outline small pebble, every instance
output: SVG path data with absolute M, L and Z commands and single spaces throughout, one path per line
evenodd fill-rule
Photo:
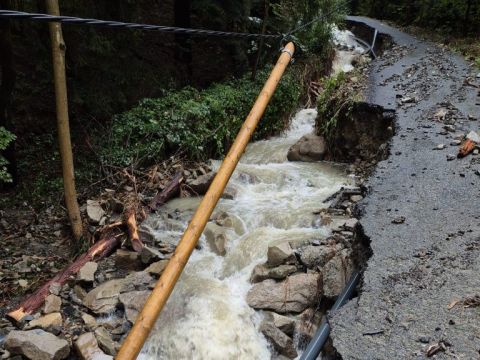
M 456 156 L 452 154 L 448 154 L 447 157 L 447 161 L 452 161 L 456 159 Z
M 437 145 L 434 149 L 435 150 L 441 150 L 445 149 L 446 145 L 445 147 L 445 144 L 441 144 Z

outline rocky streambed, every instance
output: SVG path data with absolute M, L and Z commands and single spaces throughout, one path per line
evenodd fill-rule
M 362 267 L 369 255 L 368 243 L 356 218 L 357 204 L 366 193 L 356 175 L 356 167 L 319 161 L 324 158 L 326 150 L 318 136 L 314 134 L 316 109 L 304 109 L 297 113 L 289 130 L 279 137 L 250 144 L 206 228 L 139 359 L 215 359 L 236 358 L 243 359 L 296 358 L 303 350 L 354 270 Z M 8 321 L 1 324 L 2 358 L 18 357 L 50 359 L 78 358 L 85 359 L 107 359 L 113 357 L 130 329 L 150 292 L 166 265 L 179 239 L 199 202 L 201 197 L 188 197 L 171 200 L 141 226 L 142 239 L 147 246 L 139 254 L 122 248 L 112 256 L 97 263 L 87 263 L 74 278 L 61 288 L 53 286 L 42 311 L 13 327 Z M 213 172 L 202 176 L 187 184 L 194 193 L 203 194 L 219 162 L 213 161 Z M 352 49 L 345 45 L 342 51 L 350 57 Z M 339 69 L 349 67 L 339 58 Z M 294 151 L 301 157 L 291 158 Z

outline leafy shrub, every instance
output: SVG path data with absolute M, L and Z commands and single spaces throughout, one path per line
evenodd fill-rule
M 147 165 L 165 158 L 174 153 L 181 151 L 191 158 L 199 160 L 223 156 L 236 135 L 268 76 L 271 69 L 266 69 L 258 74 L 257 79 L 253 81 L 246 77 L 219 84 L 215 84 L 204 90 L 199 90 L 189 87 L 167 93 L 164 97 L 156 99 L 144 99 L 134 108 L 114 118 L 109 144 L 103 147 L 103 162 L 123 166 L 134 164 Z M 297 107 L 300 94 L 300 82 L 293 71 L 287 71 L 281 81 L 258 127 L 255 135 L 256 139 L 268 137 L 284 129 L 291 114 Z
M 5 129 L 4 127 L 0 127 L 0 151 L 4 150 L 8 147 L 10 143 L 16 139 L 15 135 Z M 12 180 L 11 175 L 7 172 L 7 168 L 8 162 L 0 153 L 0 182 L 11 182 Z
M 342 71 L 336 76 L 325 79 L 323 86 L 324 88 L 317 101 L 317 107 L 318 113 L 316 123 L 317 133 L 326 137 L 329 137 L 336 126 L 338 113 L 350 100 L 347 90 L 345 93 L 345 88 L 346 78 L 344 73 Z

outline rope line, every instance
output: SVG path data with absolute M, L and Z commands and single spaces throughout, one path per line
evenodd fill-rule
M 100 27 L 113 28 L 120 28 L 137 29 L 151 31 L 156 31 L 168 33 L 182 34 L 194 36 L 231 37 L 242 38 L 256 38 L 279 39 L 285 35 L 280 34 L 276 35 L 268 34 L 250 33 L 232 32 L 176 27 L 133 23 L 114 21 L 110 21 L 95 19 L 89 19 L 67 16 L 57 16 L 39 13 L 31 13 L 0 9 L 0 18 L 6 18 L 24 20 L 30 20 L 42 22 L 60 22 L 66 24 L 74 24 L 72 25 L 82 24 Z

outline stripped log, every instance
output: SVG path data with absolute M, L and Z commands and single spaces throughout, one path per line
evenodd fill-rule
M 103 239 L 95 243 L 90 249 L 62 271 L 58 273 L 50 280 L 41 287 L 24 301 L 14 310 L 8 313 L 7 316 L 19 322 L 26 316 L 32 314 L 42 306 L 46 298 L 49 294 L 50 286 L 54 284 L 64 285 L 72 275 L 75 275 L 88 261 L 97 261 L 107 256 L 120 245 L 119 237 L 111 234 Z
M 138 228 L 136 220 L 135 212 L 133 209 L 129 209 L 125 211 L 124 216 L 124 220 L 127 227 L 130 241 L 133 248 L 136 252 L 140 252 L 144 246 L 141 240 L 139 235 Z
M 178 172 L 173 179 L 165 189 L 160 193 L 155 196 L 148 206 L 151 211 L 155 211 L 158 207 L 164 204 L 179 192 L 180 186 L 184 181 L 183 172 Z
M 476 145 L 477 144 L 473 141 L 469 139 L 466 139 L 461 146 L 459 150 L 458 157 L 458 158 L 462 158 L 466 156 L 471 153 L 475 149 Z

